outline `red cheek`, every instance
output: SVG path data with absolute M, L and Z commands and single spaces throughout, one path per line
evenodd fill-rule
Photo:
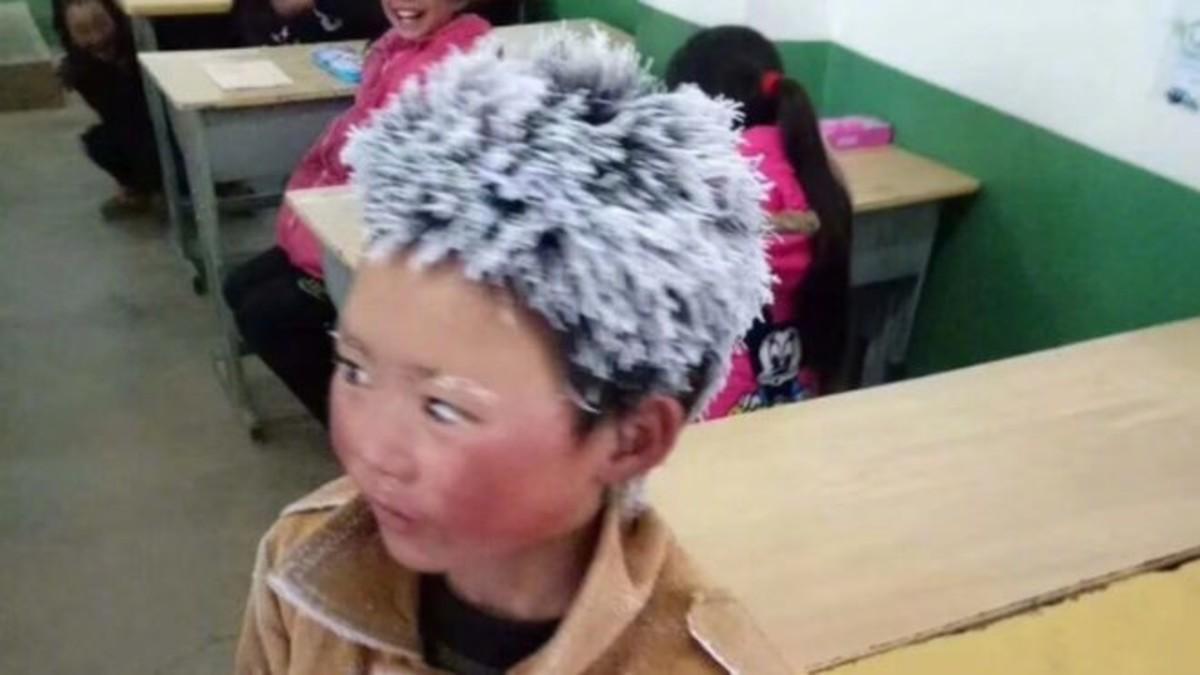
M 512 447 L 502 447 L 492 442 L 481 446 L 458 448 L 463 460 L 454 472 L 454 479 L 446 486 L 442 495 L 445 512 L 450 525 L 455 529 L 475 535 L 499 534 L 516 526 L 513 521 L 519 514 L 522 506 L 519 492 L 522 482 L 520 461 L 509 458 Z
M 570 448 L 541 445 L 536 438 L 510 437 L 505 439 L 490 439 L 486 444 L 460 449 L 466 462 L 457 472 L 458 478 L 443 494 L 447 524 L 468 536 L 511 542 L 534 541 L 558 532 L 572 516 L 572 508 L 560 486 L 570 478 L 557 473 L 564 466 L 554 460 L 554 452 L 570 452 Z

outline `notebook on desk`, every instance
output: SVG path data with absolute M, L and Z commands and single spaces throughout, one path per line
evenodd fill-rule
M 239 90 L 272 88 L 290 85 L 294 81 L 274 63 L 264 59 L 243 61 L 215 61 L 204 64 L 205 73 L 223 90 Z

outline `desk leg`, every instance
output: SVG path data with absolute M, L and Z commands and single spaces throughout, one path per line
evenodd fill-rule
M 935 203 L 871 213 L 856 218 L 852 264 L 853 334 L 856 342 L 865 340 L 865 350 L 862 356 L 860 386 L 871 386 L 885 383 L 889 378 L 889 370 L 903 366 L 906 361 L 913 321 L 923 287 L 936 234 L 939 210 Z
M 206 135 L 206 122 L 201 113 L 187 111 L 174 117 L 176 131 L 180 134 L 199 233 L 199 241 L 206 276 L 213 289 L 209 294 L 215 310 L 220 332 L 220 342 L 216 359 L 218 375 L 231 401 L 254 439 L 259 440 L 262 432 L 260 420 L 252 408 L 242 366 L 240 337 L 231 312 L 225 302 L 219 286 L 224 278 L 224 259 L 219 220 L 219 207 L 215 191 Z
M 919 271 L 909 292 L 898 298 L 898 302 L 891 313 L 887 333 L 887 356 L 888 365 L 894 368 L 904 367 L 907 362 L 915 316 L 923 291 L 935 241 L 939 218 L 939 205 L 933 204 L 913 210 L 908 225 L 911 229 L 913 248 L 919 264 Z
M 189 261 L 195 261 L 197 257 L 192 249 L 193 233 L 189 222 L 185 221 L 182 205 L 183 201 L 179 188 L 179 168 L 175 162 L 175 156 L 172 151 L 170 134 L 164 101 L 153 80 L 143 68 L 141 74 L 154 134 L 161 173 L 163 194 L 165 198 L 170 235 L 179 254 Z M 151 20 L 144 17 L 133 17 L 132 24 L 134 39 L 138 52 L 157 52 L 157 41 Z

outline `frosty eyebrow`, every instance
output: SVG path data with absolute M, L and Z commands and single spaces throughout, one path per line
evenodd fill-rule
M 339 345 L 351 348 L 361 353 L 366 356 L 370 357 L 370 351 L 363 342 L 350 333 L 344 332 L 341 328 L 328 331 L 329 336 Z

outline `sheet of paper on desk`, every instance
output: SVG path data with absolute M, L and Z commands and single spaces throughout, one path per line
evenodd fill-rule
M 289 85 L 293 82 L 276 64 L 268 60 L 253 60 L 249 61 L 216 61 L 204 64 L 204 69 L 210 78 L 223 90 L 234 90 L 271 88 Z

